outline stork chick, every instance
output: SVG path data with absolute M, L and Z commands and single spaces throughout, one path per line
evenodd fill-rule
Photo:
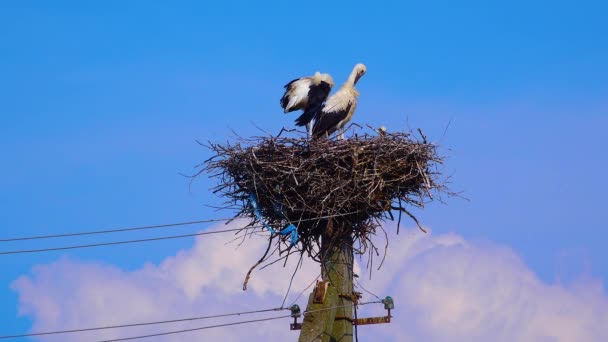
M 386 136 L 387 132 L 387 131 L 386 127 L 382 125 L 383 126 L 381 126 L 376 130 L 379 136 Z
M 322 107 L 315 120 L 312 132 L 314 139 L 328 137 L 337 130 L 341 131 L 337 139 L 344 139 L 344 126 L 351 120 L 357 105 L 357 100 L 359 93 L 354 87 L 359 80 L 366 72 L 366 66 L 360 63 L 355 66 L 347 80 L 337 92 L 330 97 Z

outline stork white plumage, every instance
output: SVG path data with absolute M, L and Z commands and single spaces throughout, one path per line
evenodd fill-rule
M 354 87 L 359 80 L 366 72 L 366 65 L 359 63 L 354 68 L 347 80 L 338 91 L 329 98 L 318 113 L 314 123 L 312 134 L 314 139 L 328 137 L 337 130 L 341 130 L 338 139 L 344 139 L 344 126 L 351 120 L 357 105 L 358 92 Z
M 306 126 L 309 137 L 312 132 L 312 121 L 321 108 L 328 96 L 334 84 L 332 77 L 328 74 L 323 74 L 317 72 L 312 76 L 308 76 L 293 80 L 284 86 L 285 92 L 280 101 L 281 106 L 285 113 L 303 109 L 303 113 L 295 120 L 296 126 Z

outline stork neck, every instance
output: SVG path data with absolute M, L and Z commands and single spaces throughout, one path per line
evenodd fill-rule
M 355 69 L 353 69 L 347 80 L 344 85 L 347 86 L 354 87 L 354 85 L 356 84 L 357 78 L 356 80 L 357 74 L 357 70 Z

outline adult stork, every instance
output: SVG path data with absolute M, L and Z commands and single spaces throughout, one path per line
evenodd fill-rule
M 358 91 L 353 87 L 366 72 L 366 66 L 360 63 L 355 66 L 347 80 L 339 90 L 329 98 L 323 106 L 315 119 L 312 133 L 314 139 L 328 137 L 337 130 L 341 130 L 338 139 L 344 139 L 344 126 L 352 119 L 357 103 Z
M 312 134 L 312 121 L 321 108 L 328 96 L 334 84 L 332 77 L 328 74 L 323 74 L 316 72 L 313 76 L 309 76 L 295 79 L 284 86 L 285 92 L 280 101 L 281 106 L 285 113 L 303 109 L 303 113 L 294 121 L 297 126 L 306 126 L 308 136 Z

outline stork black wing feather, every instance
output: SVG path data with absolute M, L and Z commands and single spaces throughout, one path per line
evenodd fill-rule
M 319 116 L 315 123 L 313 127 L 313 138 L 317 139 L 325 136 L 329 136 L 337 130 L 337 126 L 340 121 L 344 120 L 348 114 L 353 103 L 349 103 L 347 107 L 341 110 L 330 112 L 325 112 L 322 108 L 319 114 Z
M 296 81 L 300 80 L 301 79 L 297 78 L 291 81 L 284 86 L 285 90 L 285 91 L 280 101 L 281 106 L 284 110 L 285 109 L 289 102 L 289 98 L 288 93 L 289 92 L 291 87 Z
M 317 118 L 318 114 L 321 110 L 323 108 L 323 104 L 326 100 L 331 90 L 331 87 L 329 83 L 322 81 L 317 85 L 312 84 L 309 89 L 308 96 L 308 104 L 304 111 L 295 121 L 296 126 L 304 126 L 312 120 Z

